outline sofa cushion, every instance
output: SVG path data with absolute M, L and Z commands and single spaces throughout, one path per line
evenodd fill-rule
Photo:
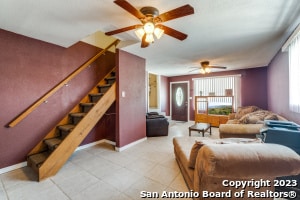
M 254 111 L 260 110 L 260 108 L 256 106 L 247 106 L 243 107 L 240 107 L 238 108 L 236 113 L 235 116 L 236 119 L 239 119 L 245 115 L 249 113 L 256 112 Z
M 223 139 L 219 139 L 209 140 L 205 139 L 205 140 L 202 139 L 198 141 L 196 140 L 194 144 L 191 149 L 189 160 L 188 164 L 190 168 L 194 169 L 198 152 L 201 148 L 202 147 L 207 144 L 228 144 L 239 143 L 243 144 L 252 143 L 262 143 L 262 140 L 258 138 L 254 139 L 242 138 L 225 138 Z

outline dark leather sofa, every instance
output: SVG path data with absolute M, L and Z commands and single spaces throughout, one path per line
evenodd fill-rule
M 168 135 L 168 131 L 169 123 L 166 117 L 162 115 L 160 115 L 156 112 L 150 112 L 146 114 L 146 133 L 147 137 L 166 136 Z

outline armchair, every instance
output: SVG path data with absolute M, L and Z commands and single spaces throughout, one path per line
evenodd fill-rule
M 146 114 L 146 133 L 147 137 L 163 136 L 167 136 L 168 134 L 168 129 L 169 123 L 166 117 L 162 115 L 160 115 L 156 112 L 151 112 Z

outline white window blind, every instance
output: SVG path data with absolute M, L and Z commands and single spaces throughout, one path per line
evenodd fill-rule
M 218 96 L 225 96 L 225 90 L 230 89 L 232 90 L 232 95 L 234 96 L 233 105 L 234 110 L 236 110 L 238 106 L 240 106 L 240 75 L 236 75 L 234 76 L 210 77 L 196 79 L 192 79 L 194 80 L 194 96 L 209 96 L 213 95 Z M 231 98 L 214 98 L 214 100 L 219 102 L 231 104 Z
M 300 78 L 299 80 L 300 74 L 300 34 L 297 35 L 289 45 L 289 107 L 291 111 L 295 112 L 300 113 Z

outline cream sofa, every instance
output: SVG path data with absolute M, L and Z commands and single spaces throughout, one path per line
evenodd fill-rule
M 269 194 L 274 192 L 274 181 L 275 177 L 291 175 L 295 175 L 300 173 L 300 156 L 295 152 L 289 148 L 278 144 L 270 144 L 258 143 L 256 139 L 244 139 L 240 138 L 230 139 L 218 139 L 214 140 L 209 138 L 195 137 L 174 137 L 173 141 L 175 157 L 180 168 L 182 174 L 190 191 L 190 196 L 184 196 L 196 199 L 217 199 L 212 195 L 230 195 L 232 197 L 226 196 L 222 199 L 247 199 L 254 192 L 260 192 Z M 244 188 L 232 186 L 242 182 L 246 183 L 247 180 L 250 185 Z M 234 194 L 243 190 L 245 191 L 243 198 L 234 198 Z M 260 188 L 255 188 L 252 184 L 260 181 Z M 254 198 L 257 199 L 269 199 L 267 198 Z M 227 186 L 229 182 L 231 186 Z
M 261 109 L 255 106 L 245 106 L 247 107 L 242 107 L 238 108 L 237 112 L 229 115 L 229 119 L 226 124 L 221 124 L 219 127 L 219 134 L 220 138 L 229 138 L 233 137 L 250 138 L 256 138 L 256 135 L 259 134 L 261 129 L 264 125 L 264 120 L 279 120 L 286 121 L 286 119 L 279 115 L 269 111 Z

